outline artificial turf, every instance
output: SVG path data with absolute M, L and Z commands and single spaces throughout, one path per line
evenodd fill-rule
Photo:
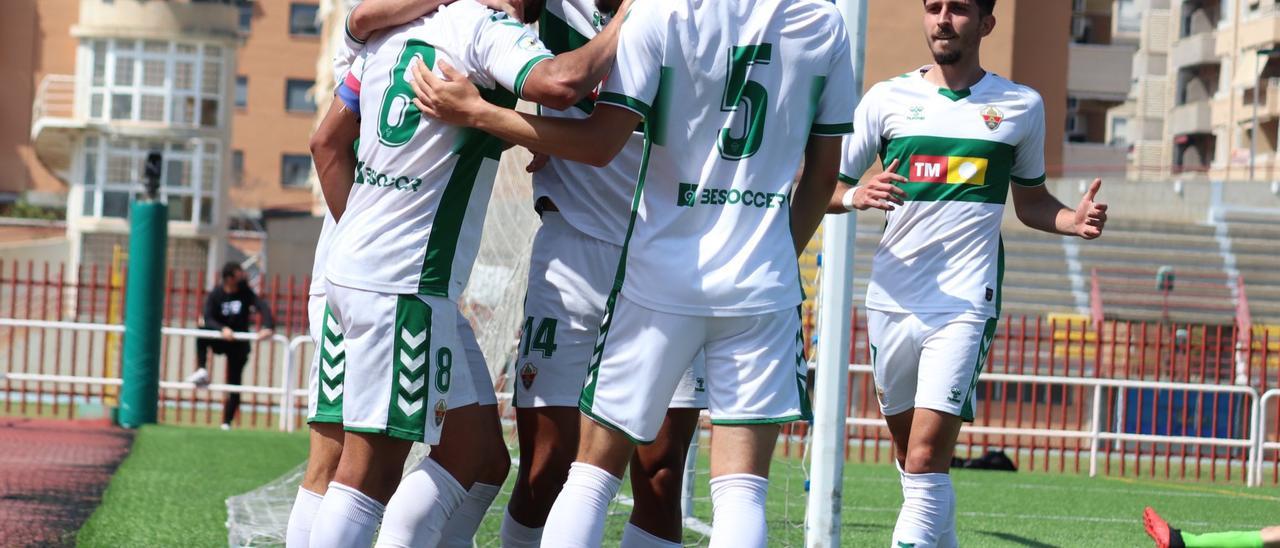
M 1280 487 L 1248 489 L 1235 484 L 1122 478 L 1090 478 L 1078 474 L 988 472 L 960 470 L 953 473 L 959 505 L 959 533 L 961 544 L 975 546 L 1149 546 L 1141 525 L 1141 511 L 1146 504 L 1156 507 L 1176 526 L 1195 532 L 1228 529 L 1255 529 L 1280 523 Z M 79 534 L 77 541 L 84 546 L 226 546 L 225 499 L 270 481 L 305 459 L 305 435 L 156 426 L 141 429 L 131 454 L 117 472 L 100 507 Z M 896 472 L 888 465 L 850 463 L 846 467 L 842 524 L 842 546 L 888 546 L 901 498 Z M 803 546 L 804 471 L 797 460 L 778 459 L 773 466 L 769 497 L 770 546 Z M 498 532 L 510 480 L 477 534 L 477 546 L 498 546 Z M 711 521 L 705 457 L 696 483 L 695 516 L 704 522 Z M 606 535 L 606 546 L 616 546 L 629 507 L 615 502 Z M 705 546 L 708 539 L 690 528 L 685 534 L 686 545 Z
M 78 546 L 102 547 L 137 546 L 227 546 L 225 498 L 250 490 L 273 479 L 306 458 L 307 437 L 304 433 L 291 434 L 243 430 L 222 431 L 215 429 L 151 425 L 140 429 L 128 457 L 116 472 L 98 508 L 76 536 Z

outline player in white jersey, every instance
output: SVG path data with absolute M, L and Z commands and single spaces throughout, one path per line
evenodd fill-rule
M 831 211 L 878 209 L 888 211 L 884 236 L 875 254 L 866 305 L 877 396 L 894 440 L 904 499 L 892 540 L 892 546 L 956 546 L 955 499 L 948 471 L 962 423 L 973 420 L 976 384 L 987 357 L 999 315 L 1004 261 L 1000 227 L 1007 196 L 1011 193 L 1018 218 L 1027 226 L 1048 232 L 1091 239 L 1099 237 L 1106 221 L 1106 205 L 1094 201 L 1102 181 L 1096 179 L 1076 210 L 1065 207 L 1044 187 L 1044 107 L 1038 93 L 981 69 L 979 54 L 980 41 L 995 29 L 994 0 L 923 0 L 925 33 L 935 63 L 874 86 L 858 105 Z M 860 185 L 856 182 L 880 154 L 888 169 Z
M 310 442 L 308 464 L 289 518 L 286 543 L 291 548 L 306 548 L 309 544 L 311 526 L 317 509 L 335 472 L 341 455 L 343 438 L 340 403 L 342 366 L 345 358 L 341 329 L 328 313 L 326 302 L 324 268 L 336 224 L 332 214 L 326 209 L 315 251 L 309 290 L 308 315 L 310 331 L 315 350 L 308 377 L 309 408 L 307 418 L 310 429 Z M 326 117 L 332 118 L 323 126 L 330 131 L 313 134 L 311 146 L 320 176 L 351 180 L 356 160 L 351 141 L 359 129 L 357 117 L 336 99 Z M 347 44 L 358 45 L 354 36 L 367 37 L 376 28 L 399 25 L 421 16 L 443 3 L 438 1 L 368 0 L 357 10 L 353 10 L 347 21 Z M 342 82 L 357 53 L 350 48 L 340 46 L 334 57 L 334 82 Z M 334 199 L 345 203 L 346 194 Z
M 531 168 L 545 162 L 533 175 L 535 207 L 543 222 L 533 242 L 525 304 L 526 319 L 515 369 L 514 401 L 520 449 L 519 467 L 501 530 L 502 543 L 505 548 L 537 547 L 548 514 L 568 474 L 577 448 L 580 413 L 577 406 L 626 235 L 628 216 L 643 149 L 643 134 L 635 133 L 611 164 L 600 168 L 556 158 L 539 158 Z M 680 498 L 685 457 L 702 408 L 706 406 L 701 356 L 680 383 L 656 443 L 638 447 L 631 469 L 633 509 L 621 541 L 622 546 L 678 546 L 683 532 Z M 547 48 L 557 55 L 583 46 L 609 22 L 619 6 L 619 0 L 551 0 L 539 20 L 539 33 Z M 594 109 L 594 94 L 566 109 L 539 108 L 543 115 L 583 119 Z
M 550 155 L 602 167 L 624 148 L 638 122 L 645 122 L 645 142 L 628 235 L 579 406 L 584 414 L 578 456 L 546 523 L 542 546 L 598 546 L 602 541 L 605 514 L 636 444 L 654 440 L 677 384 L 697 352 L 705 352 L 708 400 L 713 429 L 711 460 L 713 516 L 712 546 L 765 546 L 767 539 L 765 508 L 768 469 L 780 424 L 809 416 L 798 307 L 802 301 L 797 258 L 824 214 L 838 172 L 839 136 L 850 131 L 852 70 L 848 37 L 842 18 L 832 4 L 815 0 L 728 1 L 713 3 L 680 1 L 637 4 L 626 17 L 615 63 L 590 116 L 584 119 L 537 117 L 487 105 L 456 72 L 445 69 L 446 80 L 415 70 L 418 101 L 426 114 L 474 127 Z M 804 155 L 804 170 L 793 192 L 792 181 Z
M 338 224 L 325 270 L 329 310 L 345 336 L 340 411 L 345 432 L 341 458 L 312 527 L 311 544 L 368 545 L 386 504 L 378 541 L 381 546 L 454 544 L 440 537 L 442 527 L 494 458 L 506 458 L 489 379 L 466 324 L 457 324 L 456 298 L 466 284 L 477 249 L 485 209 L 503 144 L 486 134 L 423 119 L 412 105 L 404 78 L 411 62 L 451 60 L 471 72 L 490 100 L 513 106 L 517 95 L 563 107 L 581 98 L 610 66 L 614 44 L 610 40 L 587 51 L 553 59 L 524 25 L 473 0 L 462 0 L 426 17 L 372 38 L 345 83 L 359 90 L 358 111 L 371 114 L 361 120 L 359 159 L 354 187 L 348 179 L 321 180 Z M 399 482 L 399 470 L 412 440 L 434 445 L 431 455 Z M 498 489 L 495 484 L 470 527 L 472 532 Z M 541 5 L 524 4 L 523 16 L 535 18 Z M 333 197 L 350 192 L 345 204 L 334 204 Z M 447 415 L 456 427 L 441 431 Z

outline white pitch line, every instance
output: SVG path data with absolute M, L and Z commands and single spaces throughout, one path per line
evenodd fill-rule
M 1021 514 L 990 512 L 975 512 L 957 511 L 958 516 L 980 518 L 1031 520 L 1089 523 L 1111 523 L 1132 525 L 1136 526 L 1141 524 L 1141 516 L 1130 518 L 1116 518 L 1085 516 L 1055 515 Z M 1257 528 L 1258 524 L 1224 524 L 1216 522 L 1204 522 L 1180 520 L 1177 525 L 1189 525 L 1199 528 L 1212 527 L 1218 529 L 1232 529 L 1251 530 Z M 896 514 L 900 512 L 900 507 L 871 507 L 845 506 L 844 511 L 888 513 Z

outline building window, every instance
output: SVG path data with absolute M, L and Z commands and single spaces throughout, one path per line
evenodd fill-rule
M 301 154 L 284 154 L 282 157 L 282 175 L 281 173 L 282 186 L 288 188 L 306 188 L 310 177 L 312 162 L 309 155 Z
M 1128 127 L 1128 118 L 1116 116 L 1111 119 L 1110 139 L 1109 143 L 1111 146 L 1122 147 L 1127 146 L 1129 142 Z
M 130 201 L 142 191 L 143 164 L 147 155 L 154 151 L 162 152 L 160 195 L 169 203 L 169 217 L 172 221 L 209 224 L 216 218 L 214 199 L 217 192 L 221 162 L 220 148 L 217 141 L 196 139 L 180 141 L 149 140 L 95 136 L 84 139 L 81 163 L 84 199 L 84 216 L 126 218 Z
M 240 5 L 239 6 L 239 28 L 241 32 L 246 34 L 250 32 L 251 30 L 253 15 L 253 3 L 245 3 Z
M 301 80 L 289 79 L 286 83 L 286 89 L 285 106 L 287 111 L 296 112 L 308 112 L 312 113 L 316 111 L 316 106 L 313 99 L 309 97 L 309 93 L 314 86 L 314 81 L 310 80 Z
M 155 123 L 185 127 L 201 127 L 212 128 L 221 126 L 221 104 L 224 91 L 225 50 L 218 45 L 148 40 L 98 39 L 85 41 L 81 50 L 93 70 L 88 87 L 89 118 L 96 121 L 129 121 Z
M 247 107 L 248 85 L 247 76 L 238 76 L 236 80 L 235 99 L 235 106 L 242 109 Z
M 290 34 L 297 36 L 318 36 L 320 32 L 317 20 L 318 8 L 317 4 L 292 3 L 290 6 Z
M 231 157 L 231 181 L 234 186 L 243 186 L 244 182 L 244 152 L 241 150 L 233 150 Z

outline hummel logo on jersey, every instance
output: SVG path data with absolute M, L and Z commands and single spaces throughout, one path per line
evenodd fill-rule
M 909 172 L 908 177 L 910 182 L 917 183 L 962 184 L 984 185 L 989 162 L 986 158 L 946 156 L 912 155 L 909 161 Z
M 910 114 L 907 118 L 907 120 L 912 121 L 921 121 L 925 119 L 923 113 L 924 107 L 919 105 L 916 105 L 909 108 Z

